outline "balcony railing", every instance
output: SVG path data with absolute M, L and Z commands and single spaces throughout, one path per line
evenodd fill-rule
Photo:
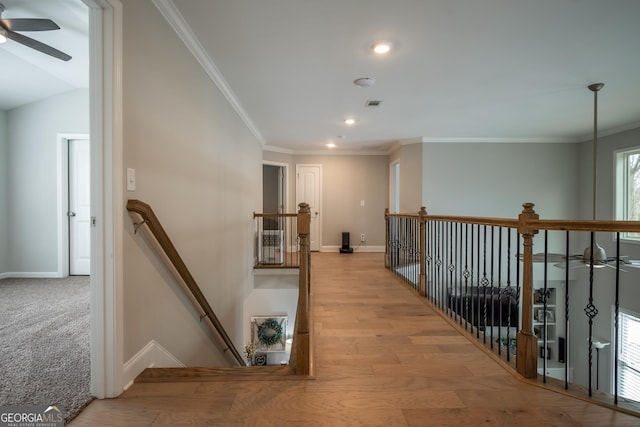
M 313 327 L 310 317 L 310 306 L 311 302 L 310 283 L 311 260 L 310 253 L 310 223 L 311 219 L 309 205 L 301 202 L 298 213 L 278 213 L 274 214 L 254 213 L 256 242 L 255 261 L 255 268 L 298 268 L 298 301 L 289 364 L 296 375 L 313 376 Z
M 540 220 L 529 202 L 517 219 L 428 215 L 424 208 L 416 214 L 386 214 L 386 266 L 421 295 L 462 331 L 472 335 L 525 378 L 538 378 L 543 385 L 561 387 L 567 392 L 639 414 L 637 402 L 621 394 L 619 377 L 620 357 L 620 311 L 623 298 L 635 298 L 640 264 L 629 260 L 620 250 L 621 232 L 640 232 L 640 221 L 622 221 Z M 610 256 L 603 259 L 598 258 L 598 245 L 604 246 Z M 542 250 L 533 251 L 534 244 Z
M 298 237 L 297 230 L 297 220 L 298 214 L 294 213 L 254 213 L 255 225 L 255 268 L 299 268 L 300 264 L 300 258 Z

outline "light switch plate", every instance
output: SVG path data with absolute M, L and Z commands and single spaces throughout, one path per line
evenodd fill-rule
M 135 169 L 131 168 L 127 168 L 127 178 L 126 176 L 127 182 L 127 191 L 135 191 L 136 187 L 136 176 Z

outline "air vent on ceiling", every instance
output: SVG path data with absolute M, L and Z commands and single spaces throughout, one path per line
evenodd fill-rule
M 382 101 L 380 100 L 367 100 L 365 106 L 366 104 L 366 107 L 376 108 L 381 106 Z

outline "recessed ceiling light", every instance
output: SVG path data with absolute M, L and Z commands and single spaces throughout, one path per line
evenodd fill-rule
M 331 143 L 326 144 L 327 147 L 330 148 L 335 148 L 336 146 L 336 144 L 331 142 Z
M 371 46 L 371 47 L 373 51 L 377 54 L 381 54 L 380 55 L 388 53 L 391 49 L 391 43 L 386 41 L 380 41 L 375 43 Z
M 375 83 L 375 79 L 370 77 L 365 77 L 363 78 L 359 78 L 354 80 L 353 82 L 356 86 L 363 87 L 370 87 L 374 85 Z
M 347 125 L 353 125 L 355 123 L 355 119 L 353 118 L 348 118 L 344 120 L 344 123 Z

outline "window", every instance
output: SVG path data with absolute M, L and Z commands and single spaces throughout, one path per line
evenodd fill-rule
M 640 401 L 640 317 L 625 310 L 620 310 L 619 316 L 618 345 L 618 396 L 636 401 Z
M 640 220 L 640 147 L 628 150 L 622 151 L 616 153 L 616 220 L 625 220 L 636 221 Z M 634 240 L 640 242 L 640 233 L 622 233 L 621 238 L 629 240 Z

